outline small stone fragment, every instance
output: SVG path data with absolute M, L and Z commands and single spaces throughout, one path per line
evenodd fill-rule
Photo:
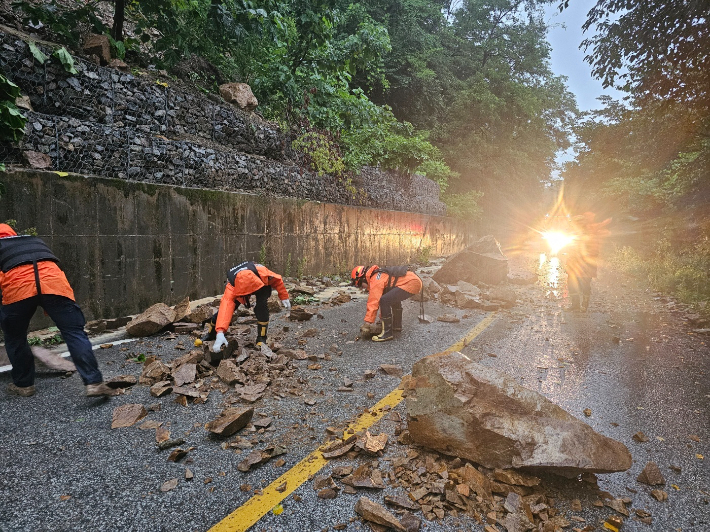
M 631 436 L 634 441 L 642 443 L 643 442 L 647 442 L 649 441 L 648 437 L 642 432 L 640 431 Z
M 365 520 L 373 522 L 402 532 L 406 532 L 406 530 L 399 520 L 382 506 L 365 497 L 361 497 L 355 505 L 355 512 L 362 516 Z
M 156 443 L 160 443 L 166 441 L 170 439 L 170 432 L 167 428 L 160 426 L 156 428 L 156 433 L 155 437 L 156 439 Z
M 193 480 L 194 476 L 194 473 L 188 468 L 186 468 L 185 473 L 185 480 L 189 481 Z
M 614 515 L 609 515 L 606 519 L 604 524 L 605 528 L 610 528 L 613 532 L 617 532 L 621 527 L 623 523 L 623 519 L 621 517 Z M 609 526 L 606 525 L 611 525 Z
M 161 487 L 160 489 L 162 492 L 166 492 L 171 490 L 177 487 L 178 483 L 178 480 L 179 479 L 175 478 L 165 482 Z
M 590 417 L 592 414 L 592 410 L 589 408 L 585 408 L 583 411 L 583 412 L 586 417 Z
M 167 461 L 174 462 L 178 462 L 184 458 L 188 453 L 188 451 L 181 448 L 180 448 L 173 450 L 169 456 L 168 455 Z
M 388 364 L 384 364 L 380 366 L 380 370 L 381 370 L 388 375 L 398 377 L 402 377 L 403 373 L 402 367 L 397 365 Z
M 169 381 L 161 381 L 152 385 L 150 389 L 150 394 L 155 397 L 162 397 L 171 393 L 172 393 L 173 387 Z
M 195 381 L 196 376 L 197 372 L 197 368 L 196 364 L 190 364 L 183 364 L 172 373 L 173 381 L 174 379 L 175 386 L 182 386 L 185 384 L 189 384 Z
M 115 408 L 113 412 L 111 429 L 131 426 L 146 416 L 147 412 L 144 406 L 140 404 L 126 404 Z
M 637 478 L 637 481 L 651 486 L 663 485 L 665 484 L 665 480 L 660 470 L 655 462 L 648 462 L 644 469 Z
M 137 383 L 137 378 L 133 375 L 121 375 L 113 378 L 105 382 L 110 388 L 124 388 L 132 386 Z
M 185 440 L 182 438 L 178 438 L 176 439 L 171 439 L 160 442 L 157 445 L 158 449 L 163 450 L 169 449 L 169 448 L 184 444 Z
M 237 408 L 234 407 L 223 410 L 219 417 L 214 420 L 209 422 L 205 425 L 205 429 L 219 436 L 227 437 L 232 435 L 247 425 L 252 418 L 254 412 L 254 408 Z
M 662 502 L 666 501 L 668 498 L 668 493 L 662 490 L 657 489 L 651 491 L 651 494 L 657 501 Z

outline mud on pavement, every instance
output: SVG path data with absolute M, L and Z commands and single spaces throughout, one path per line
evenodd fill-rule
M 0 481 L 0 530 L 67 530 L 186 531 L 237 530 L 254 520 L 253 530 L 295 531 L 384 529 L 370 523 L 381 506 L 405 530 L 529 530 L 602 530 L 620 526 L 622 530 L 710 530 L 710 488 L 708 480 L 708 337 L 695 334 L 666 306 L 616 276 L 601 277 L 591 309 L 587 314 L 566 314 L 546 283 L 514 287 L 518 304 L 506 310 L 463 309 L 427 300 L 425 312 L 435 318 L 446 315 L 456 319 L 420 324 L 418 301 L 404 302 L 404 330 L 395 341 L 381 344 L 356 340 L 366 305 L 361 298 L 336 306 L 309 306 L 315 315 L 306 322 L 289 321 L 284 312 L 272 315 L 269 340 L 274 353 L 265 355 L 250 349 L 247 330 L 236 357 L 250 382 L 267 386 L 247 389 L 237 381 L 230 385 L 195 366 L 196 383 L 183 382 L 184 391 L 154 398 L 147 383 L 127 386 L 120 396 L 103 400 L 85 398 L 79 377 L 43 372 L 38 376 L 36 396 L 24 399 L 1 394 L 0 454 L 5 469 Z M 603 434 L 625 443 L 635 460 L 629 472 L 564 479 L 548 475 L 522 475 L 517 478 L 473 467 L 462 460 L 418 448 L 409 443 L 404 405 L 397 400 L 396 388 L 418 359 L 454 346 L 475 361 L 507 372 L 521 384 L 538 391 Z M 168 366 L 194 349 L 194 335 L 166 333 L 96 350 L 105 379 L 128 375 L 138 380 L 151 356 Z M 229 408 L 254 408 L 249 423 L 232 435 L 219 438 L 204 427 Z M 650 461 L 656 463 L 665 484 L 652 486 L 636 480 Z M 112 429 L 116 408 L 137 405 L 131 425 Z M 319 446 L 333 457 L 311 466 Z M 286 495 L 273 506 L 266 494 Z M 347 432 L 353 422 L 368 428 Z M 523 266 L 534 271 L 538 264 L 528 260 Z M 3 388 L 10 381 L 7 372 L 0 377 Z

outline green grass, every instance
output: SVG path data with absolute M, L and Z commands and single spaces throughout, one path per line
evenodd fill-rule
M 700 311 L 706 314 L 710 313 L 710 257 L 710 242 L 702 241 L 683 247 L 673 246 L 669 239 L 660 239 L 650 250 L 642 251 L 626 246 L 617 249 L 610 259 L 611 263 L 623 272 L 647 282 L 652 289 L 675 297 L 682 302 L 693 305 Z

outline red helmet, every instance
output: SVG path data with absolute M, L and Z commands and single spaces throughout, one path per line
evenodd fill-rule
M 351 273 L 351 281 L 352 285 L 356 286 L 360 286 L 365 277 L 366 271 L 367 273 L 367 269 L 364 265 L 359 265 L 354 268 Z

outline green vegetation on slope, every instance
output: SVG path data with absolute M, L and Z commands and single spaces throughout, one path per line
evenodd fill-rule
M 215 92 L 217 85 L 230 80 L 249 83 L 260 103 L 260 113 L 288 128 L 318 171 L 356 172 L 366 164 L 405 173 L 423 172 L 440 184 L 453 215 L 476 216 L 483 208 L 498 211 L 516 203 L 536 203 L 553 166 L 555 151 L 568 145 L 566 132 L 575 112 L 574 101 L 561 80 L 551 74 L 541 6 L 548 2 L 540 0 L 465 0 L 455 5 L 437 0 L 368 0 L 356 3 L 345 0 L 220 0 L 115 2 L 112 27 L 101 21 L 99 1 L 81 2 L 73 10 L 54 0 L 50 2 L 19 1 L 13 4 L 24 12 L 26 23 L 42 21 L 52 38 L 77 48 L 84 32 L 111 33 L 114 54 L 133 64 L 152 64 L 184 75 L 207 90 Z M 205 69 L 183 68 L 203 64 Z

